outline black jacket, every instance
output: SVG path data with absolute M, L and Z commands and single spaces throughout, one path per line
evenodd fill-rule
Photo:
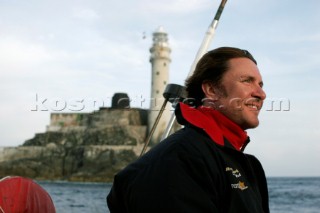
M 115 176 L 113 186 L 107 198 L 107 202 L 111 213 L 211 213 L 219 212 L 224 213 L 228 212 L 233 213 L 237 212 L 242 213 L 258 213 L 269 212 L 267 184 L 264 172 L 260 163 L 254 156 L 243 153 L 233 148 L 226 139 L 224 147 L 213 142 L 204 131 L 187 123 L 185 128 L 175 133 L 160 143 L 139 159 L 125 168 Z

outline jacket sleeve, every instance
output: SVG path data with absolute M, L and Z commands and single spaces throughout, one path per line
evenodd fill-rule
M 248 157 L 250 161 L 250 163 L 253 168 L 255 172 L 256 180 L 257 180 L 259 189 L 261 196 L 263 208 L 266 213 L 270 212 L 269 207 L 269 197 L 268 192 L 267 181 L 264 170 L 260 162 L 255 156 L 247 154 Z
M 206 163 L 200 158 L 181 152 L 174 155 L 165 157 L 158 159 L 155 163 L 141 166 L 131 165 L 118 175 L 115 179 L 113 188 L 108 197 L 108 203 L 111 213 L 123 212 L 138 213 L 162 213 L 166 212 L 185 213 L 209 213 L 221 212 L 221 198 L 218 197 L 223 189 L 215 181 L 214 174 L 212 174 L 212 168 L 208 169 Z M 115 210 L 123 208 L 120 211 Z

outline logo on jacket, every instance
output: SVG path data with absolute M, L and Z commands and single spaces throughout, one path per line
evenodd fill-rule
M 242 175 L 241 174 L 238 170 L 239 169 L 234 169 L 230 167 L 226 167 L 226 172 L 231 172 L 233 176 L 234 175 L 237 179 L 238 178 Z
M 246 186 L 244 182 L 239 181 L 239 182 L 235 184 L 231 184 L 231 187 L 234 189 L 239 189 L 243 191 L 244 190 L 248 188 L 248 186 Z

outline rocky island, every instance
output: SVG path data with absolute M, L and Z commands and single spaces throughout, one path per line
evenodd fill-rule
M 111 107 L 107 108 L 102 108 L 91 113 L 52 113 L 50 119 L 50 123 L 44 133 L 38 133 L 31 139 L 25 141 L 21 146 L 15 147 L 0 147 L 0 178 L 9 175 L 17 175 L 36 179 L 57 180 L 108 182 L 112 181 L 115 173 L 134 160 L 138 158 L 143 148 L 145 139 L 152 126 L 155 122 L 159 110 L 157 107 L 162 105 L 163 99 L 162 94 L 168 83 L 169 79 L 169 65 L 171 61 L 170 55 L 171 51 L 168 42 L 167 34 L 161 26 L 153 34 L 153 43 L 150 49 L 150 62 L 152 66 L 150 109 L 131 108 L 129 98 L 126 93 L 117 93 L 113 96 Z M 152 141 L 159 141 L 166 127 L 170 117 L 170 108 L 166 108 L 163 112 L 157 129 L 153 135 Z M 174 126 L 173 131 L 181 127 L 176 123 Z
M 0 148 L 0 177 L 11 175 L 18 175 L 36 179 L 57 180 L 107 182 L 112 181 L 114 174 L 126 165 L 137 158 L 140 155 L 147 132 L 147 128 L 148 110 L 135 108 L 128 108 L 128 103 L 114 104 L 119 102 L 113 100 L 113 105 L 109 108 L 102 108 L 92 113 L 52 113 L 47 131 L 43 133 L 37 133 L 34 138 L 26 141 L 20 147 L 6 147 Z M 126 94 L 122 94 L 116 93 L 113 98 L 117 99 L 127 97 Z

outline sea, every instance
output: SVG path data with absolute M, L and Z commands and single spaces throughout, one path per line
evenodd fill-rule
M 268 179 L 270 211 L 272 213 L 320 213 L 320 177 L 269 177 Z M 55 205 L 57 213 L 108 213 L 109 211 L 106 202 L 106 197 L 112 187 L 112 183 L 84 183 L 72 182 L 50 181 L 37 181 L 41 186 L 46 189 L 51 196 Z

